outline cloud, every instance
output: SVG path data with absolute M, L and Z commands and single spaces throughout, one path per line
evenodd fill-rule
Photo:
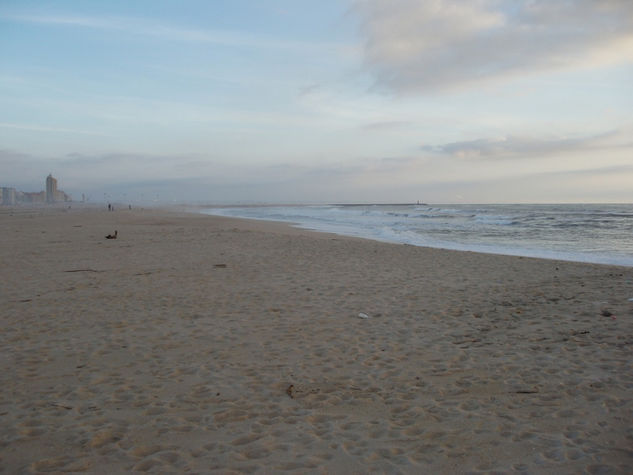
M 52 127 L 35 125 L 12 123 L 0 122 L 0 128 L 5 128 L 38 132 L 50 132 L 57 133 L 74 134 L 96 136 L 106 136 L 106 134 L 101 133 L 92 131 L 77 129 L 73 129 L 57 127 Z
M 613 148 L 633 148 L 633 143 L 626 140 L 624 135 L 619 130 L 598 135 L 571 138 L 565 137 L 542 138 L 514 136 L 508 136 L 496 138 L 480 138 L 472 140 L 455 142 L 437 145 L 427 145 L 420 147 L 423 151 L 465 159 L 480 158 L 501 158 L 499 159 L 526 157 L 540 157 L 556 153 L 588 151 L 593 150 L 601 150 Z
M 128 34 L 159 38 L 165 40 L 233 47 L 242 47 L 256 49 L 275 49 L 299 51 L 311 48 L 329 47 L 337 48 L 341 46 L 337 44 L 315 44 L 301 41 L 279 40 L 259 35 L 254 35 L 247 32 L 213 29 L 187 28 L 145 19 L 113 16 L 96 17 L 60 14 L 7 14 L 0 15 L 0 19 L 16 22 L 40 24 L 63 27 L 70 27 L 121 32 Z
M 47 173 L 52 173 L 59 181 L 60 188 L 76 197 L 82 193 L 98 197 L 106 193 L 111 196 L 126 194 L 130 198 L 143 194 L 147 197 L 159 194 L 163 197 L 172 197 L 181 201 L 211 199 L 226 201 L 237 201 L 267 199 L 300 201 L 299 196 L 311 196 L 313 200 L 323 195 L 316 189 L 325 187 L 332 189 L 363 173 L 363 167 L 357 165 L 327 164 L 312 166 L 289 163 L 266 164 L 246 166 L 228 163 L 214 157 L 194 155 L 156 155 L 131 153 L 85 154 L 75 153 L 60 157 L 36 156 L 0 148 L 0 168 L 3 172 L 1 186 L 14 187 L 23 191 L 40 191 Z
M 286 163 L 248 168 L 223 166 L 213 161 L 183 158 L 175 165 L 165 157 L 124 154 L 87 157 L 76 154 L 57 161 L 6 151 L 0 151 L 0 169 L 9 171 L 3 178 L 2 186 L 11 186 L 24 191 L 38 191 L 43 189 L 45 176 L 50 172 L 59 180 L 59 187 L 79 200 L 83 193 L 90 201 L 97 202 L 104 200 L 127 203 L 165 202 L 236 203 L 379 202 L 409 201 L 446 202 L 459 201 L 458 195 L 471 202 L 614 201 L 630 202 L 633 168 L 630 164 L 603 166 L 598 163 L 582 168 L 568 164 L 564 168 L 529 172 L 509 165 L 499 169 L 498 165 L 489 162 L 470 170 L 456 170 L 451 160 L 415 158 L 368 159 L 356 161 L 353 165 L 324 165 L 302 166 Z
M 9 150 L 0 150 L 1 186 L 10 186 L 25 191 L 41 191 L 47 173 L 52 173 L 59 181 L 60 188 L 77 198 L 84 194 L 97 201 L 106 196 L 113 201 L 139 202 L 149 200 L 187 202 L 198 201 L 222 203 L 271 202 L 325 202 L 454 201 L 459 194 L 470 202 L 555 201 L 632 201 L 630 182 L 633 178 L 631 131 L 623 129 L 599 135 L 569 138 L 562 137 L 519 137 L 485 138 L 427 146 L 411 154 L 375 156 L 347 156 L 338 161 L 306 163 L 290 159 L 280 159 L 273 163 L 226 161 L 221 154 L 148 154 L 130 153 L 89 154 L 77 153 L 61 156 L 36 156 Z
M 388 2 L 379 0 L 356 0 L 353 9 L 361 18 L 361 32 L 365 39 L 364 51 L 366 66 L 374 76 L 378 87 L 399 93 L 420 92 L 459 88 L 492 81 L 505 80 L 511 77 L 565 69 L 588 68 L 633 61 L 633 2 L 626 0 L 574 0 L 562 1 L 540 0 L 393 0 Z
M 179 176 L 174 167 L 175 158 L 126 153 L 94 155 L 71 154 L 61 157 L 36 156 L 5 149 L 0 151 L 0 170 L 3 170 L 3 178 L 4 186 L 11 186 L 22 187 L 24 191 L 31 191 L 27 187 L 39 186 L 43 176 L 52 173 L 60 179 L 60 187 L 68 187 L 77 189 L 88 188 L 106 183 L 128 183 L 137 179 L 142 176 L 148 179 L 157 179 L 165 175 Z
M 387 121 L 381 121 L 368 123 L 361 126 L 361 129 L 367 131 L 375 131 L 396 130 L 410 127 L 415 124 L 411 121 L 405 120 L 391 120 Z

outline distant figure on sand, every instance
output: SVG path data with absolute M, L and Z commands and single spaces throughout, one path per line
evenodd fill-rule
M 114 234 L 108 234 L 106 237 L 106 239 L 117 239 L 118 233 L 118 232 L 119 231 L 115 230 Z

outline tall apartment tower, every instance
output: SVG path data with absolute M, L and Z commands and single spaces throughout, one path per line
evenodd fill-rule
M 51 176 L 53 175 L 50 173 L 46 179 L 46 203 L 53 203 L 56 201 L 57 189 L 57 180 Z
M 16 189 L 7 187 L 2 187 L 0 190 L 0 203 L 4 205 L 16 205 Z

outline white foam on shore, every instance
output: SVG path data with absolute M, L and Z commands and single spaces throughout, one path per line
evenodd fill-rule
M 201 211 L 206 214 L 290 223 L 299 228 L 387 242 L 442 249 L 539 258 L 612 265 L 633 266 L 633 240 L 627 244 L 631 251 L 619 248 L 606 249 L 604 242 L 575 242 L 573 231 L 553 229 L 554 226 L 573 229 L 577 224 L 564 222 L 553 213 L 516 216 L 509 210 L 504 214 L 495 209 L 486 209 L 483 205 L 473 208 L 459 209 L 450 207 L 388 206 L 326 206 L 300 206 L 240 207 L 205 209 Z M 543 229 L 554 236 L 555 240 L 525 238 L 531 232 L 544 234 Z M 565 241 L 564 231 L 570 235 L 569 240 Z

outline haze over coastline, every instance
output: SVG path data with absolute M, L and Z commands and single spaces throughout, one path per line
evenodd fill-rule
M 10 0 L 0 4 L 0 185 L 35 191 L 49 172 L 63 180 L 65 190 L 76 199 L 84 195 L 93 201 L 243 203 L 427 202 L 456 203 L 633 202 L 633 87 L 633 2 L 597 2 L 400 0 L 388 3 L 377 0 L 327 1 L 307 4 L 290 1 L 172 2 L 21 2 Z
M 233 473 L 370 474 L 540 473 L 631 474 L 633 447 L 633 0 L 264 0 L 139 0 L 79 1 L 1 0 L 0 5 L 0 212 L 2 279 L 0 291 L 0 473 Z

